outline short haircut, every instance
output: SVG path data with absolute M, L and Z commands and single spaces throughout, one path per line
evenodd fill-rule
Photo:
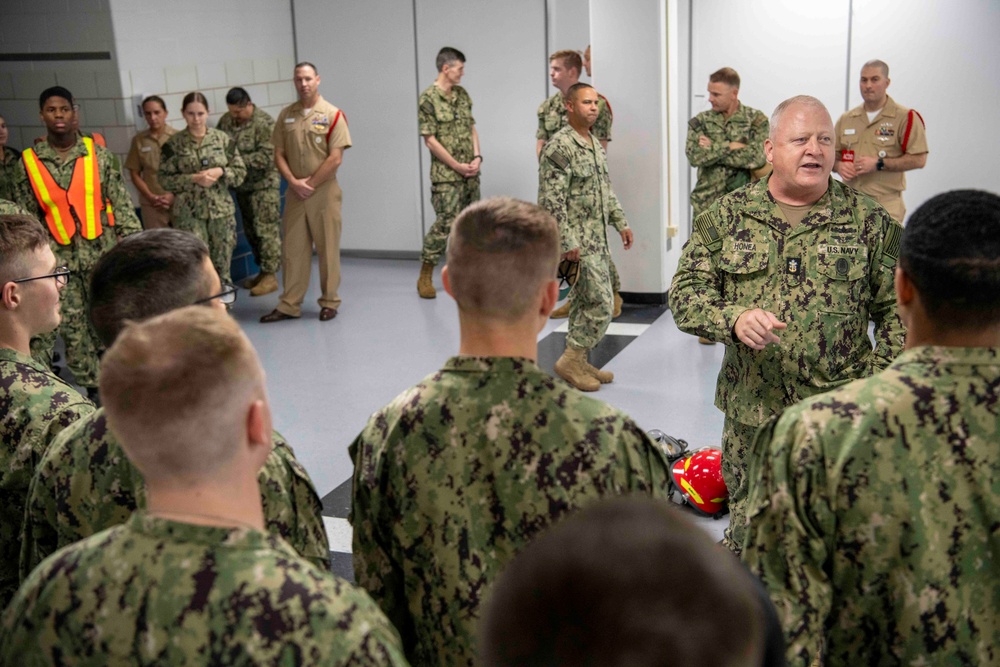
M 483 317 L 506 320 L 515 320 L 526 314 L 543 283 L 555 279 L 559 256 L 559 234 L 555 219 L 539 206 L 507 197 L 496 197 L 474 203 L 459 214 L 453 223 L 447 250 L 447 265 L 452 291 L 461 311 Z
M 302 61 L 297 63 L 293 69 L 293 71 L 304 67 L 308 67 L 313 70 L 314 74 L 318 75 L 318 70 L 316 66 L 312 63 L 307 61 Z
M 190 232 L 168 228 L 147 230 L 126 237 L 101 256 L 91 273 L 89 310 L 91 322 L 104 345 L 109 347 L 118 336 L 127 320 L 140 321 L 192 304 L 199 299 L 208 297 L 213 283 L 205 267 L 205 259 L 209 257 L 209 250 L 206 244 Z
M 992 193 L 976 190 L 955 190 L 938 195 L 925 202 L 911 215 L 903 232 L 899 258 L 900 267 L 915 285 L 928 316 L 939 326 L 944 328 L 977 329 L 1000 324 L 1000 197 Z
M 671 665 L 755 666 L 761 663 L 765 641 L 760 598 L 750 575 L 733 555 L 712 542 L 709 536 L 665 502 L 635 497 L 600 500 L 544 531 L 517 556 L 495 582 L 479 630 L 479 656 L 486 667 L 626 665 L 630 667 L 657 667 Z
M 885 78 L 889 78 L 889 68 L 888 64 L 881 60 L 877 59 L 873 59 L 866 62 L 862 67 L 862 69 L 867 68 L 877 67 L 881 69 Z
M 226 104 L 240 107 L 244 107 L 252 102 L 250 95 L 243 87 L 233 87 L 227 92 L 226 99 Z
M 101 360 L 100 395 L 110 426 L 131 461 L 146 479 L 188 485 L 206 482 L 233 458 L 245 428 L 246 408 L 255 396 L 264 397 L 262 372 L 254 349 L 234 319 L 215 309 L 193 306 L 176 310 L 140 323 L 129 323 Z
M 452 63 L 458 61 L 465 63 L 466 59 L 464 53 L 455 48 L 446 46 L 439 51 L 436 58 L 436 63 L 437 71 L 440 72 L 443 70 L 444 66 Z
M 785 100 L 778 105 L 773 112 L 770 119 L 770 123 L 769 138 L 773 140 L 775 137 L 782 117 L 785 112 L 789 108 L 797 105 L 821 109 L 829 116 L 829 112 L 823 103 L 818 99 L 812 96 L 806 95 L 799 95 Z
M 164 111 L 167 112 L 167 107 L 164 100 L 160 96 L 154 95 L 150 95 L 143 99 L 140 108 L 144 109 L 144 107 L 147 103 L 151 102 L 159 104 Z
M 0 285 L 12 280 L 16 280 L 27 276 L 23 275 L 27 269 L 28 261 L 28 255 L 40 248 L 48 246 L 48 234 L 42 224 L 36 219 L 28 215 L 18 214 L 0 215 Z
M 39 106 L 40 110 L 44 108 L 46 101 L 53 97 L 60 97 L 69 101 L 72 105 L 76 104 L 74 98 L 71 92 L 63 86 L 54 86 L 45 89 L 39 96 Z
M 550 63 L 555 60 L 560 60 L 566 69 L 576 69 L 578 73 L 582 71 L 583 64 L 581 56 L 578 51 L 570 50 L 561 50 L 550 55 L 549 60 Z
M 710 74 L 709 79 L 710 83 L 723 83 L 732 87 L 739 89 L 740 85 L 740 78 L 736 70 L 729 67 L 724 67 Z
M 571 100 L 575 100 L 577 92 L 581 90 L 590 89 L 594 88 L 590 84 L 583 82 L 579 82 L 574 84 L 567 89 L 566 99 Z
M 203 105 L 208 112 L 210 109 L 207 98 L 200 92 L 197 91 L 188 93 L 183 99 L 182 104 L 182 113 L 190 103 L 199 103 Z

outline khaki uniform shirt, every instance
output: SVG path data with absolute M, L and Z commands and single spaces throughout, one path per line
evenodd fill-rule
M 536 139 L 549 140 L 563 127 L 568 125 L 568 114 L 562 94 L 557 92 L 540 105 L 537 113 L 538 117 L 538 128 L 536 134 Z M 590 131 L 601 141 L 611 141 L 611 131 L 613 119 L 613 113 L 610 105 L 605 97 L 598 94 L 599 115 Z
M 787 636 L 789 665 L 808 667 L 822 648 L 822 664 L 832 667 L 883 665 L 1000 665 L 1000 628 L 998 534 L 1000 523 L 1000 402 L 1000 349 L 923 346 L 904 351 L 884 372 L 790 407 L 777 421 L 762 429 L 755 443 L 748 506 L 749 526 L 741 557 L 761 577 L 777 607 Z
M 714 404 L 734 421 L 756 427 L 791 404 L 884 369 L 901 352 L 906 332 L 897 314 L 893 275 L 902 229 L 874 200 L 831 178 L 827 190 L 796 228 L 790 227 L 768 189 L 768 177 L 723 196 L 695 221 L 696 231 L 685 245 L 669 292 L 671 309 L 680 330 L 726 344 Z M 732 329 L 742 312 L 755 308 L 766 309 L 788 325 L 777 333 L 781 341 L 757 352 L 736 339 Z M 875 350 L 868 335 L 869 321 L 875 321 Z
M 562 253 L 579 247 L 582 255 L 610 255 L 606 226 L 610 225 L 620 232 L 628 227 L 622 208 L 611 187 L 606 155 L 593 132 L 587 140 L 567 124 L 546 143 L 540 155 L 538 204 L 554 216 L 559 226 Z
M 847 112 L 838 119 L 835 130 L 837 155 L 841 156 L 844 150 L 853 150 L 856 156 L 884 157 L 893 158 L 908 154 L 920 154 L 929 152 L 923 119 L 918 114 L 896 103 L 891 97 L 887 96 L 885 105 L 870 123 L 863 104 Z M 891 172 L 882 170 L 860 175 L 848 184 L 884 204 L 885 200 L 899 197 L 906 187 L 905 172 Z
M 178 131 L 167 124 L 158 138 L 154 137 L 148 129 L 138 133 L 134 136 L 124 166 L 132 172 L 138 174 L 154 194 L 159 195 L 168 193 L 159 183 L 158 174 L 162 147 L 171 136 Z M 139 195 L 145 205 L 152 206 L 152 202 Z
M 317 171 L 332 150 L 338 148 L 347 149 L 352 145 L 346 117 L 342 111 L 319 96 L 311 112 L 304 116 L 302 102 L 298 101 L 282 110 L 276 122 L 272 138 L 272 142 L 276 150 L 282 150 L 292 174 L 297 178 L 307 178 Z M 320 189 L 335 180 L 331 179 L 320 186 Z
M 419 132 L 421 136 L 434 136 L 458 163 L 467 163 L 472 161 L 474 154 L 472 131 L 475 121 L 472 115 L 472 105 L 471 98 L 463 87 L 457 85 L 452 88 L 451 95 L 447 95 L 433 83 L 420 96 L 418 103 Z M 430 177 L 432 183 L 459 182 L 465 180 L 463 176 L 452 169 L 431 153 Z

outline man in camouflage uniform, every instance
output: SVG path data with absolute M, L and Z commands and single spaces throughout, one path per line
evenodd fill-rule
M 75 114 L 71 92 L 59 86 L 44 90 L 40 97 L 40 115 L 47 128 L 47 140 L 24 152 L 22 169 L 15 170 L 14 177 L 18 203 L 46 225 L 52 234 L 50 243 L 60 265 L 71 269 L 69 282 L 62 294 L 62 322 L 58 330 L 66 345 L 66 362 L 78 385 L 86 389 L 89 395 L 96 397 L 98 357 L 103 348 L 85 315 L 89 298 L 87 280 L 95 262 L 121 238 L 141 230 L 131 198 L 126 189 L 116 158 L 106 149 L 87 138 L 78 136 L 73 126 Z M 60 206 L 52 207 L 40 201 L 28 171 L 28 164 L 37 164 L 39 171 L 51 175 L 56 191 L 47 194 L 58 205 L 66 198 L 63 191 L 69 190 L 78 164 L 80 173 L 91 149 L 96 160 L 101 196 L 110 207 L 102 206 L 94 230 L 88 225 L 86 212 L 76 211 L 76 219 Z M 52 334 L 37 351 L 40 357 L 49 357 L 55 338 Z M 60 221 L 66 233 L 55 234 L 60 224 L 54 218 Z
M 567 126 L 568 120 L 566 105 L 566 94 L 570 87 L 578 83 L 583 64 L 590 62 L 588 45 L 586 61 L 583 61 L 577 52 L 570 50 L 558 51 L 550 56 L 550 81 L 559 91 L 540 105 L 538 112 L 538 123 L 536 153 L 540 158 L 543 147 L 559 130 Z M 596 136 L 605 152 L 611 139 L 613 116 L 610 104 L 606 98 L 598 93 L 599 114 L 590 131 Z M 620 315 L 623 302 L 620 293 L 620 278 L 613 261 L 610 262 L 614 297 L 614 305 L 613 318 Z M 568 317 L 570 305 L 569 301 L 552 312 L 551 318 L 558 319 Z M 586 74 L 590 75 L 589 63 Z
M 444 253 L 452 222 L 460 211 L 480 198 L 480 181 L 479 176 L 482 157 L 479 153 L 479 139 L 472 113 L 471 97 L 459 83 L 464 73 L 465 55 L 456 49 L 444 46 L 439 52 L 436 60 L 438 75 L 434 83 L 421 93 L 418 104 L 419 131 L 431 154 L 432 203 L 437 217 L 435 222 L 425 236 L 421 257 L 422 265 L 417 287 L 420 298 L 436 298 L 436 291 L 432 282 L 433 270 Z
M 39 463 L 29 491 L 22 540 L 21 573 L 24 578 L 39 562 L 59 548 L 126 521 L 134 510 L 147 508 L 148 496 L 138 471 L 126 457 L 116 436 L 108 429 L 106 412 L 99 409 L 59 435 Z M 123 241 L 98 263 L 94 270 L 92 316 L 95 328 L 109 346 L 116 338 L 127 320 L 138 321 L 198 302 L 224 311 L 220 298 L 221 282 L 210 260 L 206 245 L 190 233 L 171 229 L 148 230 Z M 322 504 L 310 479 L 283 438 L 275 432 L 272 449 L 258 475 L 267 529 L 286 540 L 300 555 L 322 568 L 329 568 L 329 547 L 322 519 Z
M 740 80 L 738 73 L 731 68 L 725 67 L 710 75 L 708 88 L 711 110 L 703 112 L 690 120 L 686 146 L 686 155 L 691 165 L 698 168 L 697 182 L 690 196 L 694 218 L 698 216 L 719 197 L 749 183 L 752 178 L 752 172 L 766 164 L 763 145 L 769 131 L 767 117 L 759 111 L 743 105 L 738 99 Z M 699 336 L 699 343 L 711 346 L 715 342 Z
M 1000 460 L 997 456 L 1000 425 L 1000 196 L 969 190 L 945 193 L 930 200 L 913 214 L 903 235 L 895 283 L 900 315 L 907 325 L 906 349 L 884 372 L 795 405 L 763 429 L 755 442 L 754 489 L 750 501 L 750 522 L 743 557 L 765 583 L 781 613 L 787 637 L 789 665 L 809 665 L 819 653 L 824 666 L 949 664 L 983 665 L 1000 663 L 997 587 L 1000 576 L 996 532 L 1000 521 Z
M 242 184 L 234 189 L 243 221 L 244 232 L 253 252 L 254 258 L 261 271 L 259 275 L 247 281 L 251 296 L 259 296 L 278 291 L 277 275 L 281 262 L 280 213 L 280 178 L 274 159 L 274 150 L 271 139 L 275 122 L 270 115 L 255 106 L 246 90 L 237 86 L 227 93 L 228 112 L 220 118 L 217 128 L 232 137 L 247 169 L 247 174 Z
M 30 480 L 38 461 L 55 436 L 76 420 L 94 410 L 93 405 L 48 368 L 30 357 L 30 337 L 55 330 L 60 320 L 60 293 L 67 275 L 58 271 L 56 258 L 49 247 L 47 233 L 38 221 L 27 215 L 0 215 L 0 606 L 6 606 L 18 587 L 17 565 L 20 546 L 19 535 Z
M 670 290 L 670 306 L 679 329 L 727 345 L 717 385 L 715 405 L 725 413 L 722 471 L 730 494 L 730 522 L 725 543 L 737 553 L 741 548 L 745 522 L 747 451 L 758 426 L 790 404 L 884 369 L 902 349 L 903 327 L 896 313 L 892 271 L 897 257 L 901 229 L 875 201 L 830 178 L 833 161 L 833 128 L 828 111 L 817 99 L 801 95 L 781 103 L 773 114 L 765 151 L 774 171 L 770 176 L 721 197 L 695 220 L 696 231 L 685 245 Z M 867 334 L 870 319 L 875 322 L 875 351 Z
M 103 664 L 234 664 L 405 665 L 397 632 L 364 592 L 303 560 L 284 540 L 267 532 L 256 475 L 271 451 L 271 420 L 262 369 L 254 349 L 236 322 L 218 309 L 190 306 L 126 328 L 102 359 L 101 395 L 111 428 L 120 436 L 124 451 L 145 479 L 149 503 L 126 522 L 61 550 L 42 563 L 26 581 L 0 620 L 0 653 L 7 664 L 75 664 L 99 658 Z
M 736 70 L 726 67 L 710 74 L 708 88 L 711 110 L 702 112 L 690 120 L 686 145 L 686 155 L 691 165 L 698 168 L 697 182 L 690 196 L 695 219 L 721 196 L 747 184 L 752 180 L 752 171 L 766 165 L 763 145 L 769 131 L 768 119 L 761 111 L 743 105 L 738 99 L 740 79 Z
M 597 391 L 601 384 L 613 381 L 613 373 L 598 370 L 589 364 L 587 354 L 603 337 L 612 318 L 614 305 L 607 226 L 611 225 L 620 233 L 625 250 L 631 249 L 633 235 L 611 186 L 605 154 L 594 134 L 589 131 L 599 112 L 599 98 L 590 84 L 578 83 L 569 89 L 566 101 L 569 124 L 554 135 L 543 150 L 539 167 L 539 204 L 553 215 L 559 224 L 563 258 L 579 262 L 579 277 L 570 300 L 569 327 L 566 350 L 555 365 L 555 373 L 582 391 Z
M 353 484 L 354 567 L 358 582 L 369 591 L 401 632 L 407 656 L 413 665 L 472 665 L 475 657 L 476 625 L 491 583 L 510 560 L 540 531 L 566 514 L 602 496 L 633 493 L 665 499 L 668 495 L 668 466 L 662 453 L 630 418 L 618 410 L 575 391 L 537 367 L 537 337 L 557 299 L 558 230 L 555 221 L 537 206 L 501 197 L 472 204 L 455 219 L 448 245 L 443 284 L 459 305 L 460 354 L 375 414 L 349 449 L 355 465 Z

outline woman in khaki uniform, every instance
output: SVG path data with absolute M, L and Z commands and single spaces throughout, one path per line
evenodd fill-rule
M 163 145 L 159 173 L 160 185 L 176 195 L 173 209 L 174 227 L 192 232 L 208 245 L 213 263 L 223 283 L 231 284 L 230 265 L 236 242 L 235 205 L 228 189 L 238 187 L 245 178 L 247 170 L 235 143 L 225 132 L 207 127 L 208 111 L 207 100 L 200 92 L 192 92 L 184 97 L 182 112 L 188 127 L 173 136 Z
M 139 133 L 134 137 L 124 165 L 130 172 L 131 180 L 139 193 L 143 227 L 147 229 L 169 227 L 171 222 L 171 208 L 175 196 L 163 189 L 158 180 L 158 173 L 162 145 L 177 131 L 166 123 L 167 109 L 161 97 L 153 95 L 143 100 L 142 105 L 143 114 L 149 128 Z

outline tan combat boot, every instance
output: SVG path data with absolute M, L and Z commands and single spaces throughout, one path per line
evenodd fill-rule
M 561 306 L 553 311 L 550 315 L 550 319 L 559 319 L 568 318 L 569 311 L 570 307 L 570 303 L 568 298 L 565 303 Z
M 262 273 L 260 278 L 250 291 L 250 295 L 255 297 L 272 293 L 278 290 L 279 288 L 278 282 L 274 273 Z
M 588 392 L 597 391 L 600 387 L 601 383 L 587 371 L 586 350 L 573 348 L 568 345 L 563 354 L 556 362 L 554 368 L 557 375 L 579 390 Z
M 587 361 L 585 355 L 585 367 L 588 373 L 602 384 L 607 384 L 612 382 L 614 378 L 614 374 L 612 372 L 599 369 L 592 365 Z
M 612 319 L 619 317 L 622 313 L 623 300 L 618 292 L 614 292 L 613 309 Z
M 264 274 L 261 272 L 254 276 L 244 280 L 241 285 L 246 289 L 252 289 L 262 278 Z
M 432 282 L 433 272 L 435 264 L 425 263 L 422 264 L 420 275 L 418 279 L 417 286 L 418 293 L 421 298 L 430 299 L 436 298 L 436 291 Z

